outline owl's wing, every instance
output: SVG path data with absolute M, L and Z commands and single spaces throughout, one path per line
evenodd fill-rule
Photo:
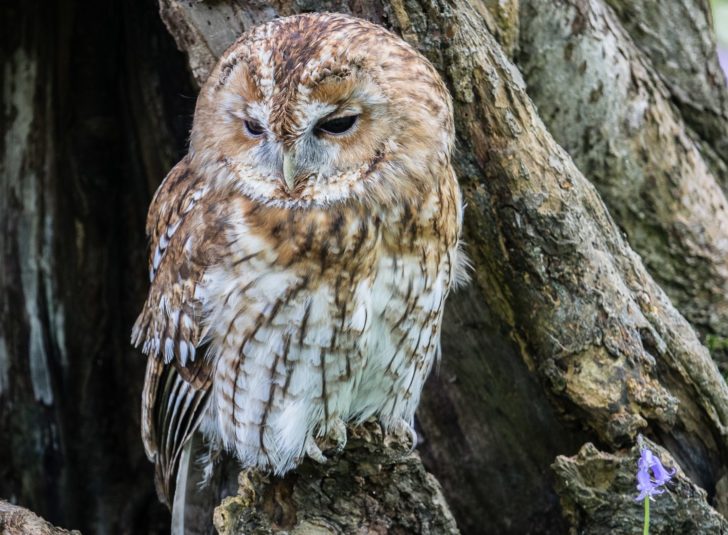
M 142 402 L 142 435 L 147 455 L 156 465 L 156 482 L 161 501 L 170 504 L 179 457 L 185 444 L 197 428 L 206 408 L 211 379 L 211 364 L 199 348 L 203 339 L 202 312 L 203 304 L 198 298 L 195 291 L 206 269 L 218 262 L 226 243 L 222 218 L 215 209 L 209 209 L 214 200 L 207 197 L 206 181 L 191 171 L 187 159 L 183 159 L 171 171 L 160 186 L 151 204 L 147 222 L 147 230 L 151 240 L 149 273 L 151 285 L 146 303 L 132 330 L 132 343 L 148 355 L 148 360 Z
M 171 507 L 175 490 L 177 470 L 185 445 L 195 432 L 205 411 L 210 384 L 210 367 L 204 358 L 197 359 L 186 368 L 180 370 L 177 364 L 165 365 L 161 359 L 152 356 L 148 358 L 142 405 L 142 433 L 147 454 L 155 464 L 155 482 L 158 495 L 161 501 Z M 193 382 L 188 382 L 180 371 L 195 374 Z

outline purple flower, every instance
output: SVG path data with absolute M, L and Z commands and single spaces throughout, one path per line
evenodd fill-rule
M 637 490 L 641 493 L 637 496 L 636 501 L 640 501 L 646 498 L 661 494 L 665 491 L 661 488 L 672 478 L 676 471 L 674 468 L 670 471 L 666 470 L 657 456 L 648 448 L 644 447 L 641 451 L 641 455 L 638 462 L 637 483 Z

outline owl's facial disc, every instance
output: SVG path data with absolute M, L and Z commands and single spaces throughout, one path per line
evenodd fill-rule
M 240 172 L 243 187 L 271 200 L 304 200 L 315 197 L 332 201 L 348 197 L 353 183 L 363 177 L 364 163 L 371 160 L 382 143 L 383 135 L 380 118 L 385 115 L 386 102 L 379 88 L 366 77 L 336 75 L 293 87 L 281 88 L 270 98 L 251 98 L 249 79 L 243 84 L 233 84 L 226 88 L 224 122 L 230 130 L 229 160 Z
M 316 146 L 316 142 L 304 138 L 296 143 L 302 147 L 302 157 L 298 158 L 296 145 L 283 151 L 283 171 L 284 181 L 289 191 L 294 191 L 300 180 L 313 175 L 319 175 L 321 170 L 315 168 L 315 163 L 321 159 L 316 157 L 315 150 L 321 150 L 322 146 Z M 304 131 L 303 137 L 313 135 L 319 138 L 332 137 L 342 137 L 352 134 L 355 130 L 361 114 L 360 110 L 347 109 L 342 113 L 335 113 L 315 122 L 313 128 L 307 127 Z
M 281 18 L 258 27 L 241 37 L 223 56 L 199 95 L 191 141 L 194 165 L 222 166 L 218 180 L 263 203 L 297 207 L 320 206 L 357 199 L 379 199 L 385 203 L 402 196 L 414 197 L 432 184 L 431 162 L 448 160 L 454 138 L 451 102 L 446 88 L 433 66 L 401 39 L 365 21 L 335 14 Z
M 286 121 L 288 127 L 282 134 L 285 152 L 290 154 L 290 162 L 296 164 L 290 168 L 296 185 L 292 190 L 293 195 L 306 189 L 307 184 L 316 183 L 320 189 L 327 185 L 332 186 L 343 176 L 354 171 L 369 155 L 365 149 L 366 145 L 371 143 L 370 137 L 377 106 L 351 93 L 349 84 L 340 84 L 339 99 L 335 100 L 329 98 L 320 91 L 321 85 L 314 86 L 310 93 L 297 94 Z
M 342 146 L 349 148 L 357 142 L 351 138 L 356 134 L 362 120 L 362 110 L 360 106 L 348 105 L 342 109 L 337 106 L 315 102 L 301 107 L 295 127 L 276 132 L 274 127 L 270 126 L 270 117 L 265 118 L 251 110 L 239 116 L 236 120 L 245 138 L 241 146 L 245 155 L 254 155 L 257 165 L 264 168 L 265 174 L 278 181 L 289 197 L 300 196 L 307 180 L 317 180 L 321 182 L 330 182 L 332 177 L 343 170 L 338 163 L 341 158 Z

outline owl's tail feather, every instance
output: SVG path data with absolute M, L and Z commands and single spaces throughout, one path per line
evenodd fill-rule
M 176 362 L 166 366 L 158 357 L 149 356 L 143 394 L 142 433 L 147 454 L 155 464 L 156 474 L 155 481 L 159 500 L 171 507 L 177 472 L 184 449 L 198 427 L 207 409 L 210 384 L 209 364 L 203 359 L 197 359 L 184 368 L 178 369 Z
M 199 432 L 195 432 L 182 449 L 178 467 L 172 509 L 172 535 L 217 535 L 212 521 L 214 508 L 226 497 L 237 493 L 237 475 L 240 469 L 238 464 L 231 456 L 217 451 L 215 463 L 211 462 L 209 448 Z

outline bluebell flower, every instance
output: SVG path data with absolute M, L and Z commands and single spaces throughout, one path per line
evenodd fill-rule
M 675 473 L 675 468 L 669 471 L 665 469 L 658 457 L 649 449 L 645 447 L 641 450 L 640 458 L 638 462 L 637 483 L 637 490 L 641 493 L 637 496 L 636 501 L 640 501 L 646 498 L 661 494 L 665 491 L 662 488 L 672 477 Z

